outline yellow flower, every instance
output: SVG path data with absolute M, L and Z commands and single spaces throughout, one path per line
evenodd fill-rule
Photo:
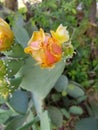
M 4 51 L 10 48 L 13 43 L 14 37 L 14 35 L 10 28 L 10 27 L 4 20 L 0 18 L 0 51 Z
M 9 86 L 6 80 L 7 79 L 0 79 L 0 96 L 4 97 L 6 99 L 8 96 L 10 92 Z
M 31 38 L 28 43 L 28 47 L 26 47 L 24 51 L 25 51 L 25 53 L 29 54 L 36 60 L 39 65 L 40 63 L 40 66 L 44 68 L 53 67 L 55 63 L 56 63 L 61 60 L 62 52 L 62 48 L 59 43 L 58 40 L 55 39 L 48 34 L 46 33 L 44 33 L 43 29 L 40 29 L 40 31 L 34 32 Z
M 61 44 L 68 41 L 69 39 L 69 34 L 67 30 L 66 31 L 66 27 L 61 24 L 60 24 L 56 31 L 57 32 L 51 31 L 51 33 L 52 37 L 57 40 L 58 40 L 60 44 Z

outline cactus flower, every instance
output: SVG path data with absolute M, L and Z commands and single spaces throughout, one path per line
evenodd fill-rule
M 52 37 L 60 42 L 61 44 L 68 41 L 69 39 L 69 35 L 67 29 L 66 31 L 66 27 L 61 24 L 60 24 L 56 31 L 57 32 L 51 31 L 51 33 Z
M 31 38 L 28 43 L 28 45 L 25 49 L 25 51 L 24 49 L 25 53 L 29 54 L 36 60 L 38 64 L 40 64 L 41 67 L 46 68 L 53 67 L 55 63 L 56 63 L 61 60 L 62 54 L 62 48 L 58 40 L 57 40 L 50 36 L 50 34 L 46 33 L 44 33 L 43 29 L 39 29 L 41 30 L 34 32 Z
M 0 18 L 0 51 L 4 51 L 10 48 L 13 43 L 14 37 L 14 35 L 11 29 L 10 28 L 10 27 L 4 20 Z

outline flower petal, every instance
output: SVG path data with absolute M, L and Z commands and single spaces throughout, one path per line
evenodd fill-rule
M 44 32 L 41 28 L 40 31 L 34 32 L 30 40 L 29 39 L 28 47 L 26 47 L 24 51 L 25 51 L 25 53 L 29 54 L 37 61 L 37 65 L 38 64 L 43 68 L 50 68 L 54 66 L 57 62 L 61 60 L 62 54 L 62 44 L 61 46 L 60 41 L 61 43 L 60 38 L 62 38 L 62 35 L 58 37 L 61 37 L 58 39 L 55 37 L 53 37 L 47 33 L 44 33 Z M 64 36 L 65 38 L 65 35 Z
M 40 48 L 41 43 L 39 41 L 35 41 L 30 44 L 31 48 L 35 50 L 39 50 Z
M 28 43 L 29 46 L 32 42 L 36 41 L 43 42 L 44 42 L 45 38 L 45 34 L 43 30 L 44 29 L 40 29 L 40 31 L 37 31 L 33 32 L 33 34 L 31 38 Z
M 50 31 L 53 38 L 58 40 L 61 44 L 68 41 L 69 39 L 69 35 L 67 29 L 66 31 L 66 27 L 61 24 L 60 24 L 56 31 L 57 32 L 51 31 Z
M 13 43 L 14 39 L 14 35 L 11 29 L 10 28 L 10 27 L 4 20 L 0 18 L 0 51 L 4 51 L 10 48 Z

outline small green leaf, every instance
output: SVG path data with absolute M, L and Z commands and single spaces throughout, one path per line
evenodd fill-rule
M 14 21 L 14 25 L 20 26 L 24 26 L 24 24 L 23 15 L 18 13 L 16 13 Z
M 62 91 L 62 96 L 67 96 L 67 92 L 66 91 Z
M 4 52 L 2 53 L 5 55 L 9 57 L 18 58 L 23 58 L 27 55 L 24 53 L 24 51 L 23 47 L 19 44 L 14 44 L 11 49 L 11 50 Z
M 1 95 L 0 97 L 0 104 L 2 104 L 6 102 L 6 101 Z
M 13 28 L 13 31 L 17 42 L 19 43 L 24 47 L 26 47 L 29 40 L 29 36 L 25 28 L 21 26 L 17 25 L 16 24 Z
M 18 130 L 18 128 L 19 128 L 23 125 L 27 118 L 28 114 L 24 116 L 22 115 L 17 116 L 12 119 L 5 128 L 4 130 Z
M 92 97 L 89 98 L 89 102 L 91 110 L 92 110 L 94 117 L 96 117 L 98 120 L 98 102 L 95 98 L 94 96 L 96 96 L 94 95 L 89 95 Z M 98 94 L 96 91 L 96 95 Z
M 57 94 L 52 94 L 51 97 L 54 102 L 55 102 L 59 101 L 62 96 L 60 95 L 62 94 L 57 93 L 59 94 L 55 93 Z
M 63 122 L 63 116 L 61 112 L 58 108 L 51 106 L 47 108 L 49 109 L 48 110 L 49 116 L 53 124 L 58 127 L 61 127 Z
M 77 100 L 78 103 L 80 103 L 86 100 L 87 99 L 87 95 L 86 95 L 79 97 Z
M 21 60 L 17 59 L 19 60 L 12 59 L 14 60 L 10 59 L 5 59 L 4 61 L 7 69 L 6 72 L 8 75 L 8 77 L 12 77 L 13 76 L 17 73 L 24 63 L 24 61 L 20 59 Z
M 79 115 L 83 114 L 83 111 L 81 107 L 77 106 L 72 106 L 69 108 L 69 112 L 72 114 Z
M 98 121 L 94 118 L 83 118 L 85 119 L 81 119 L 76 125 L 76 130 L 98 130 Z
M 71 82 L 70 82 L 66 91 L 67 91 L 68 95 L 72 96 L 74 98 L 78 98 L 82 96 L 84 96 L 84 92 L 77 83 Z
M 48 116 L 48 112 L 46 111 L 40 114 L 41 129 L 42 130 L 51 130 L 50 127 L 50 121 Z
M 39 120 L 39 116 L 34 117 L 33 112 L 31 111 L 29 111 L 29 114 L 26 120 L 26 124 L 25 122 L 18 130 L 31 130 L 32 125 L 37 123 Z
M 12 115 L 12 111 L 10 110 L 6 110 L 0 109 L 0 124 L 5 123 L 6 120 Z
M 65 75 L 61 75 L 59 79 L 57 81 L 55 85 L 55 89 L 59 92 L 65 91 L 67 89 L 68 85 L 68 80 L 66 76 Z
M 19 90 L 18 90 L 13 93 L 11 98 L 9 98 L 8 102 L 11 107 L 16 111 L 22 114 L 25 114 L 27 110 L 28 106 L 28 96 L 27 92 Z
M 61 111 L 66 118 L 69 119 L 70 117 L 70 113 L 65 109 L 61 109 Z
M 14 89 L 18 88 L 22 80 L 22 77 L 16 77 L 18 78 L 13 78 L 9 79 L 10 83 L 11 88 L 12 86 L 16 88 Z

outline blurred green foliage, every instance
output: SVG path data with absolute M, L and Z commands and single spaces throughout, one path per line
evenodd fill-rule
M 86 120 L 86 125 L 93 120 L 92 124 L 96 130 L 96 124 L 98 117 L 98 111 L 97 113 L 98 105 L 98 74 L 98 39 L 97 35 L 98 31 L 98 25 L 90 20 L 89 16 L 91 12 L 91 8 L 93 0 L 87 0 L 89 1 L 81 0 L 66 0 L 68 1 L 62 0 L 43 0 L 42 3 L 35 4 L 30 6 L 30 11 L 26 8 L 22 8 L 15 12 L 15 15 L 11 14 L 5 17 L 5 18 L 13 28 L 14 34 L 15 32 L 15 37 L 19 43 L 23 43 L 23 47 L 25 46 L 29 38 L 29 34 L 31 36 L 33 31 L 37 30 L 40 28 L 44 28 L 45 31 L 54 30 L 61 24 L 65 25 L 68 29 L 70 34 L 70 39 L 74 47 L 75 51 L 75 56 L 71 59 L 69 59 L 65 68 L 63 74 L 58 80 L 50 94 L 46 97 L 44 107 L 46 110 L 40 117 L 42 128 L 46 128 L 47 125 L 49 129 L 49 123 L 47 111 L 50 115 L 51 123 L 51 129 L 60 130 L 65 126 L 70 124 L 70 126 L 67 126 L 69 130 L 75 130 L 75 128 L 71 127 L 70 120 L 75 123 L 76 123 L 78 119 L 79 123 L 76 126 L 76 130 L 83 129 L 85 125 L 84 121 Z M 31 99 L 32 98 L 29 92 L 24 90 L 27 86 L 31 86 L 29 84 L 23 89 L 15 92 L 13 98 L 9 99 L 6 104 L 7 109 L 11 107 L 11 110 L 15 110 L 13 114 L 13 118 L 10 123 L 6 122 L 7 126 L 6 129 L 11 128 L 13 121 L 15 125 L 14 129 L 23 130 L 31 130 L 31 128 L 35 130 L 40 130 L 39 125 L 39 120 L 34 110 Z M 4 54 L 10 56 L 13 58 L 18 58 L 22 55 L 23 60 L 25 56 L 23 52 L 23 48 L 20 46 L 14 46 L 13 51 L 15 51 L 15 57 L 12 52 L 7 52 Z M 21 77 L 17 77 L 20 79 L 14 81 L 13 78 L 12 85 L 13 81 L 18 84 L 21 82 Z M 8 116 L 3 118 L 7 121 Z M 20 53 L 19 52 L 17 56 L 17 47 Z M 46 125 L 43 124 L 46 118 Z M 97 21 L 98 17 L 95 17 L 95 21 Z M 83 117 L 83 122 L 79 121 Z M 39 98 L 35 100 L 40 102 Z M 87 125 L 87 130 L 89 129 L 89 125 Z M 23 108 L 24 103 L 27 105 Z M 87 117 L 93 117 L 94 118 L 84 118 Z M 0 103 L 1 108 L 3 103 Z M 23 100 L 20 99 L 21 95 L 22 97 Z M 19 101 L 22 103 L 18 105 Z M 18 103 L 15 103 L 17 99 Z M 16 110 L 19 113 L 15 113 Z M 0 74 L 1 76 L 4 72 Z M 14 87 L 17 88 L 18 85 Z M 94 92 L 91 90 L 94 89 Z M 46 83 L 45 85 L 44 87 L 46 87 Z M 31 85 L 32 91 L 33 89 Z M 21 115 L 21 113 L 25 115 Z M 35 103 L 38 105 L 40 104 Z M 92 101 L 95 100 L 95 102 Z M 18 121 L 21 120 L 21 122 Z M 26 122 L 26 124 L 23 123 Z M 1 66 L 1 61 L 0 64 Z M 17 97 L 18 94 L 18 99 Z

